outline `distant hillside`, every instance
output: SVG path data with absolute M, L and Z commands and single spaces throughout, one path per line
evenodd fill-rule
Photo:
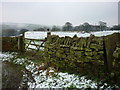
M 5 29 L 13 29 L 18 30 L 23 29 L 34 30 L 42 27 L 43 28 L 44 27 L 51 28 L 51 26 L 42 25 L 36 24 L 32 24 L 18 23 L 2 23 L 2 27 L 3 31 Z
M 20 23 L 3 23 L 1 24 L 0 25 L 0 30 L 2 31 L 2 35 L 0 35 L 0 37 L 3 36 L 1 37 L 15 36 L 21 34 L 21 31 L 23 33 L 25 31 L 31 30 L 29 31 L 33 30 L 36 30 L 40 28 L 44 28 L 44 31 L 48 29 L 48 28 L 51 29 L 52 27 L 53 26 L 48 26 L 36 24 L 32 24 Z

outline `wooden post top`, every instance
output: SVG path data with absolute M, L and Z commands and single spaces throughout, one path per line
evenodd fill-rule
M 47 36 L 51 35 L 51 32 L 49 30 L 47 33 Z

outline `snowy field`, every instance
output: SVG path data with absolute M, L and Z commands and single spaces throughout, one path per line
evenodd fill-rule
M 27 80 L 28 80 L 27 83 L 28 87 L 31 88 L 69 88 L 67 87 L 71 88 L 69 87 L 80 88 L 97 88 L 97 83 L 94 81 L 86 79 L 85 76 L 79 77 L 77 75 L 65 73 L 59 72 L 55 72 L 54 69 L 55 68 L 49 67 L 49 70 L 50 68 L 49 73 L 53 73 L 47 77 L 46 75 L 48 72 L 47 68 L 46 70 L 39 70 L 37 69 L 45 65 L 44 64 L 43 62 L 41 65 L 39 65 L 35 64 L 35 63 L 30 60 L 29 60 L 26 58 L 17 58 L 17 53 L 10 53 L 6 52 L 8 53 L 0 53 L 0 58 L 3 58 L 1 59 L 0 60 L 5 61 L 12 62 L 19 65 L 25 65 L 25 68 L 29 71 L 30 71 L 34 80 L 34 81 L 27 79 L 26 79 L 28 76 L 28 74 L 26 73 L 23 74 L 23 78 L 24 80 L 22 81 Z M 104 83 L 104 85 L 99 88 L 103 88 L 103 87 L 107 86 L 107 88 L 109 88 L 111 87 L 106 85 L 108 84 Z M 21 86 L 22 84 L 23 82 L 21 82 Z
M 90 35 L 91 34 L 92 34 L 99 37 L 102 36 L 104 36 L 112 34 L 118 32 L 120 33 L 120 29 L 119 31 L 114 30 L 112 31 L 101 31 L 88 33 L 74 32 L 51 32 L 52 35 L 59 35 L 61 37 L 69 36 L 72 37 L 75 35 L 77 35 L 79 37 L 89 37 Z M 47 37 L 47 32 L 37 31 L 29 31 L 25 33 L 25 38 L 38 39 L 45 39 L 43 38 Z

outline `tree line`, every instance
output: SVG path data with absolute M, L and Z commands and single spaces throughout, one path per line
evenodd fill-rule
M 87 31 L 85 32 L 94 31 L 100 31 L 113 30 L 120 30 L 120 25 L 115 25 L 111 27 L 107 27 L 107 23 L 105 22 L 99 21 L 99 24 L 97 25 L 92 25 L 87 22 L 84 23 L 78 26 L 73 26 L 72 23 L 68 22 L 64 23 L 66 24 L 61 27 L 53 25 L 55 26 L 51 26 L 53 27 L 49 30 L 52 31 Z M 39 28 L 32 31 L 45 31 L 48 29 L 46 28 L 41 28 L 43 27 Z

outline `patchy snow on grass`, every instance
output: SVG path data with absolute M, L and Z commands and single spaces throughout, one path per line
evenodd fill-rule
M 15 64 L 20 64 L 20 65 L 24 64 L 26 60 L 23 58 L 18 58 L 13 61 Z
M 25 68 L 30 71 L 31 71 L 33 77 L 35 81 L 34 83 L 32 82 L 28 82 L 29 89 L 30 88 L 65 88 L 69 87 L 80 88 L 90 88 L 88 87 L 93 88 L 97 88 L 97 83 L 91 80 L 89 80 L 85 79 L 85 78 L 84 76 L 79 78 L 79 77 L 73 74 L 64 73 L 60 72 L 55 72 L 54 69 L 50 68 L 49 72 L 46 68 L 46 70 L 40 70 L 39 72 L 38 68 L 39 67 L 37 67 L 33 64 L 31 65 L 29 65 Z M 43 66 L 42 64 L 41 66 Z
M 7 52 L 5 53 L 0 53 L 0 60 L 3 61 L 8 61 L 12 58 L 14 57 L 11 53 Z
M 4 61 L 12 62 L 16 64 L 20 64 L 21 65 L 25 63 L 26 59 L 24 58 L 19 58 L 17 57 L 17 53 L 15 52 L 10 53 L 8 52 L 3 52 L 5 53 L 1 53 L 0 56 L 1 60 Z
M 30 64 L 26 65 L 26 67 L 24 67 L 32 73 L 34 72 L 37 67 L 37 65 L 36 67 L 32 61 Z
M 25 65 L 25 69 L 31 73 L 32 79 L 26 79 L 30 76 L 29 75 L 28 73 L 24 73 L 23 76 L 23 81 L 26 80 L 27 80 L 27 84 L 28 88 L 96 88 L 97 90 L 97 82 L 90 80 L 86 79 L 85 76 L 80 77 L 74 74 L 71 74 L 59 72 L 55 72 L 55 69 L 51 67 L 50 67 L 46 69 L 41 69 L 39 70 L 40 67 L 44 67 L 45 64 L 43 62 L 41 65 L 37 65 L 33 62 L 32 61 L 25 58 L 20 58 L 15 55 L 8 53 L 2 53 L 1 55 L 0 53 L 0 58 L 3 58 L 2 61 L 7 61 L 12 62 L 16 64 L 23 65 Z M 106 82 L 104 85 L 99 88 L 102 88 L 108 85 L 107 84 Z M 20 84 L 24 84 L 24 82 L 23 82 Z M 111 86 L 107 87 L 110 88 L 110 87 Z
M 90 80 L 85 79 L 85 78 L 84 76 L 80 78 L 76 76 L 73 74 L 64 73 L 60 72 L 58 73 L 54 73 L 54 76 L 50 76 L 46 77 L 46 74 L 47 70 L 43 71 L 41 71 L 43 72 L 38 75 L 34 74 L 33 73 L 34 80 L 37 82 L 33 83 L 29 82 L 28 83 L 29 88 L 65 88 L 69 87 L 80 88 L 97 88 L 97 83 L 94 82 Z

